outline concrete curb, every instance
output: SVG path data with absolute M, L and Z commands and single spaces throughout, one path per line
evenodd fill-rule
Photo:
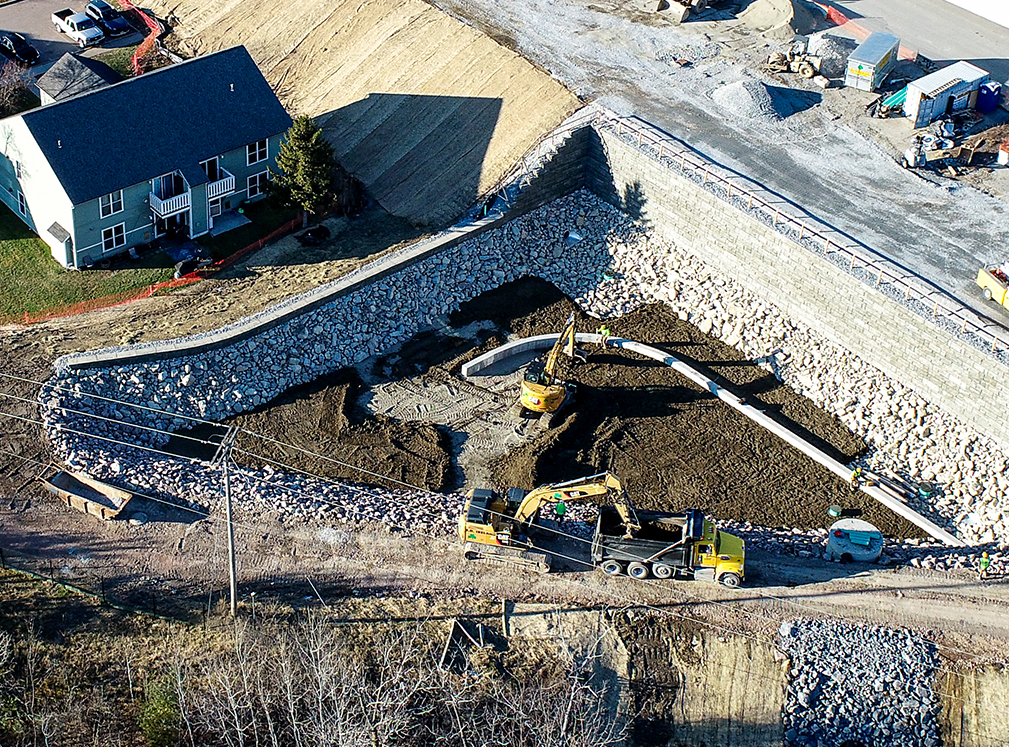
M 654 347 L 622 338 L 609 338 L 608 346 L 628 350 L 667 365 L 751 420 L 782 439 L 845 481 L 849 480 L 851 472 L 849 468 L 757 408 L 676 357 Z M 946 545 L 958 547 L 966 546 L 964 542 L 875 486 L 861 485 L 861 490 L 898 515 L 906 519 Z M 466 379 L 490 365 L 525 351 L 552 347 L 559 334 L 547 334 L 512 341 L 478 357 L 463 366 L 462 374 Z M 590 333 L 576 333 L 577 343 L 601 344 L 601 335 Z

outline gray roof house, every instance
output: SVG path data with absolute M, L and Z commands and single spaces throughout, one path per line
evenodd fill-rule
M 122 76 L 114 70 L 100 61 L 70 53 L 66 53 L 39 78 L 37 84 L 39 89 L 41 104 L 48 104 L 113 84 L 123 80 Z
M 6 159 L 0 159 L 0 198 L 50 246 L 55 259 L 66 267 L 84 267 L 168 233 L 190 237 L 206 234 L 221 213 L 264 194 L 270 166 L 274 167 L 277 149 L 292 121 L 244 47 L 235 47 L 72 96 L 0 121 L 0 146 Z

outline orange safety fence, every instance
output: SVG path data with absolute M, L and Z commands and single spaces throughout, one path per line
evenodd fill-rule
M 300 217 L 291 220 L 261 239 L 206 267 L 194 271 L 182 277 L 157 283 L 141 288 L 78 302 L 73 304 L 20 314 L 0 317 L 0 322 L 32 324 L 57 318 L 67 317 L 95 310 L 114 307 L 153 296 L 160 292 L 188 285 L 211 277 L 221 270 L 234 264 L 245 256 L 262 248 L 268 243 L 301 227 L 303 221 Z
M 163 30 L 158 21 L 136 6 L 129 0 L 120 0 L 123 7 L 128 11 L 132 11 L 138 15 L 149 29 L 149 33 L 135 51 L 131 59 L 134 75 L 140 75 L 142 71 L 140 64 L 140 60 L 153 48 L 157 41 Z
M 870 30 L 852 20 L 845 14 L 835 7 L 821 3 L 815 2 L 818 7 L 825 12 L 828 20 L 838 26 L 842 26 L 860 41 L 864 41 L 871 34 Z M 898 51 L 898 58 L 913 61 L 917 60 L 918 52 L 900 44 Z

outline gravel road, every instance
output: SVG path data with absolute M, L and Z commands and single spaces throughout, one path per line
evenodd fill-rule
M 1009 325 L 1009 313 L 985 303 L 974 281 L 979 266 L 1001 260 L 1009 233 L 1009 208 L 1004 201 L 954 182 L 934 184 L 900 168 L 890 154 L 845 123 L 857 115 L 850 104 L 844 111 L 830 107 L 831 91 L 824 92 L 824 103 L 777 121 L 743 119 L 722 108 L 712 93 L 723 86 L 755 78 L 781 85 L 784 79 L 772 81 L 757 69 L 769 50 L 766 42 L 736 19 L 692 22 L 678 27 L 654 18 L 647 24 L 639 17 L 623 18 L 617 5 L 568 0 L 438 0 L 444 10 L 469 21 L 499 39 L 512 40 L 516 49 L 588 99 L 597 99 L 620 114 L 634 114 L 669 132 L 706 156 L 757 181 L 834 228 L 892 259 L 895 263 L 939 286 L 976 312 Z M 721 53 L 697 55 L 686 68 L 669 62 L 667 51 L 713 43 L 721 45 Z M 796 76 L 790 76 L 786 85 L 798 85 Z

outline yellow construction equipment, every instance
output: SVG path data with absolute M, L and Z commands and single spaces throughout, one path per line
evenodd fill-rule
M 489 489 L 479 488 L 468 491 L 459 523 L 459 535 L 464 544 L 464 555 L 467 560 L 490 559 L 532 568 L 545 573 L 551 569 L 551 555 L 536 549 L 529 539 L 529 533 L 536 523 L 541 506 L 545 503 L 562 501 L 566 503 L 605 495 L 616 508 L 626 532 L 629 536 L 639 528 L 635 511 L 619 479 L 610 472 L 598 474 L 565 482 L 541 486 L 527 493 L 519 489 L 510 489 L 505 496 Z
M 990 300 L 1009 308 L 1009 276 L 1003 269 L 995 267 L 980 268 L 976 281 L 978 286 L 982 288 L 983 294 L 986 300 Z
M 563 353 L 572 359 L 581 357 L 575 349 L 575 314 L 571 313 L 563 331 L 545 358 L 531 362 L 527 368 L 521 387 L 520 406 L 532 412 L 543 413 L 552 413 L 558 410 L 571 394 L 574 385 L 558 379 L 556 373 L 559 357 Z

